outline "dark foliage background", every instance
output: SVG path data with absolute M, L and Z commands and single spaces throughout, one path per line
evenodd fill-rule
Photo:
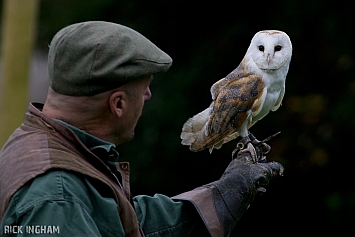
M 355 210 L 355 198 L 354 119 L 355 92 L 354 67 L 354 29 L 355 15 L 352 1 L 299 0 L 255 1 L 243 2 L 219 1 L 154 0 L 148 1 L 132 0 L 128 1 L 106 0 L 97 1 L 79 0 L 72 1 L 58 0 L 42 0 L 38 27 L 37 48 L 47 51 L 50 40 L 59 29 L 72 23 L 89 20 L 104 20 L 126 25 L 139 31 L 171 56 L 174 61 L 172 68 L 165 74 L 156 75 L 151 87 L 153 98 L 146 103 L 145 110 L 137 127 L 135 140 L 120 147 L 121 160 L 130 161 L 132 166 L 132 190 L 134 195 L 159 193 L 174 195 L 218 179 L 231 159 L 230 155 L 235 145 L 234 141 L 211 154 L 206 151 L 194 153 L 180 143 L 179 137 L 183 123 L 190 117 L 206 108 L 211 100 L 209 89 L 211 85 L 237 67 L 244 55 L 254 34 L 259 30 L 274 29 L 285 31 L 291 38 L 293 45 L 293 55 L 286 85 L 286 93 L 282 107 L 276 113 L 271 113 L 251 129 L 260 140 L 278 131 L 283 132 L 269 143 L 273 148 L 267 159 L 281 162 L 285 168 L 285 176 L 272 182 L 263 196 L 255 199 L 250 208 L 236 227 L 231 236 L 258 236 L 264 234 L 278 236 L 300 235 L 305 236 L 354 236 Z

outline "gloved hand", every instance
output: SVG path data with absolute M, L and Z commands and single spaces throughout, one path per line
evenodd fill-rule
M 264 157 L 258 157 L 261 156 L 254 151 L 261 147 L 255 147 L 249 142 L 246 146 L 239 150 L 235 159 L 232 160 L 220 179 L 204 186 L 211 189 L 218 218 L 221 223 L 222 223 L 225 235 L 226 236 L 231 232 L 237 222 L 248 207 L 250 203 L 254 198 L 255 194 L 259 191 L 265 192 L 266 190 L 262 187 L 268 184 L 273 177 L 284 174 L 282 165 L 276 162 L 266 162 Z M 266 144 L 260 144 L 263 148 Z M 258 162 L 260 159 L 262 163 Z
M 268 184 L 273 177 L 284 174 L 282 165 L 276 162 L 266 162 L 265 155 L 269 152 L 270 148 L 265 142 L 274 136 L 272 136 L 262 141 L 257 140 L 251 133 L 247 137 L 243 138 L 237 143 L 237 147 L 232 154 L 233 159 L 230 163 L 220 179 L 209 184 L 201 186 L 197 188 L 173 197 L 174 200 L 186 200 L 192 202 L 198 211 L 210 233 L 212 237 L 228 236 L 236 224 L 248 207 L 250 203 L 254 198 L 255 194 L 260 191 L 265 192 L 265 188 L 263 186 Z

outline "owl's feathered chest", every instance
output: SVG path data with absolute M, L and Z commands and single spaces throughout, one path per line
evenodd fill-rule
M 265 72 L 264 70 L 260 75 L 262 80 L 265 85 L 265 88 L 263 93 L 265 93 L 260 99 L 265 100 L 262 102 L 262 106 L 260 109 L 258 113 L 253 113 L 252 116 L 252 120 L 255 121 L 262 119 L 265 116 L 271 111 L 277 109 L 281 103 L 284 94 L 286 73 L 284 73 L 282 69 L 280 70 Z

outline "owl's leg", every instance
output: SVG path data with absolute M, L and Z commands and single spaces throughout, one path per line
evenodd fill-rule
M 258 162 L 266 162 L 266 156 L 265 156 L 271 149 L 271 147 L 263 141 L 259 141 L 251 132 L 249 135 L 251 142 L 255 148 L 257 154 L 258 160 Z
M 271 149 L 271 147 L 267 144 L 265 143 L 268 141 L 280 133 L 280 132 L 277 133 L 261 141 L 258 140 L 254 135 L 250 133 L 248 136 L 244 137 L 237 143 L 237 147 L 233 150 L 232 155 L 232 159 L 234 159 L 234 155 L 240 151 L 246 150 L 246 151 L 250 152 L 253 162 L 254 163 L 259 162 L 263 163 L 266 162 L 266 156 L 265 156 Z
M 238 131 L 241 137 L 247 137 L 249 133 L 248 129 L 248 125 L 247 127 L 249 121 L 248 120 L 250 119 L 246 119 L 241 125 L 238 129 Z

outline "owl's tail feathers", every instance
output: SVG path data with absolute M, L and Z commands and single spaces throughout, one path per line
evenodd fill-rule
M 209 118 L 211 112 L 211 108 L 208 108 L 203 111 L 197 114 L 191 118 L 187 120 L 183 126 L 181 135 L 180 136 L 183 145 L 192 145 L 196 140 L 200 134 L 207 122 Z

